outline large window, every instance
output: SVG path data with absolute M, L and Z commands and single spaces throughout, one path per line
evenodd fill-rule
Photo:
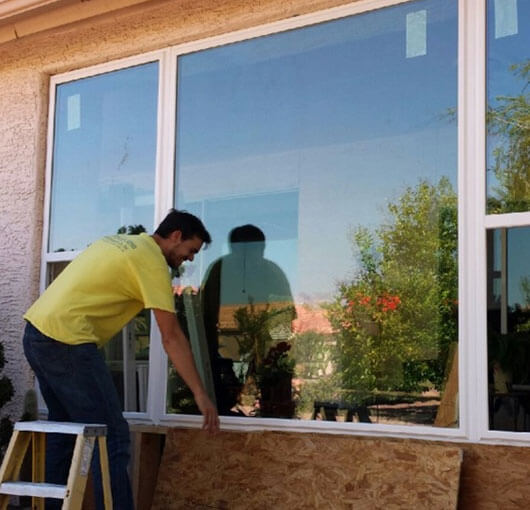
M 530 52 L 530 2 L 514 0 L 490 0 L 488 4 L 487 45 L 487 211 L 495 227 L 487 231 L 488 307 L 488 348 L 489 428 L 495 430 L 530 431 L 530 268 L 528 263 L 530 254 L 530 218 L 523 213 L 530 211 Z
M 48 203 L 43 264 L 43 287 L 88 243 L 104 234 L 151 230 L 172 206 L 199 215 L 212 234 L 213 244 L 184 266 L 173 280 L 177 315 L 190 340 L 200 373 L 227 426 L 386 432 L 471 439 L 521 439 L 530 426 L 530 375 L 524 364 L 528 339 L 530 190 L 528 147 L 529 3 L 519 0 L 423 0 L 404 2 L 384 0 L 351 5 L 53 77 Z M 136 419 L 190 424 L 200 422 L 192 397 L 163 354 L 158 331 L 145 310 L 105 350 L 126 410 Z
M 175 205 L 200 215 L 213 233 L 213 246 L 184 271 L 179 285 L 199 289 L 205 329 L 203 339 L 208 345 L 218 408 L 226 415 L 453 426 L 458 423 L 454 389 L 451 418 L 440 405 L 457 345 L 457 138 L 455 116 L 457 92 L 457 3 L 450 0 L 417 2 L 181 56 L 178 60 Z M 168 411 L 182 411 L 177 397 L 168 401 Z
M 74 79 L 57 85 L 54 91 L 55 106 L 53 153 L 50 172 L 51 186 L 48 227 L 44 258 L 47 262 L 44 285 L 48 285 L 81 250 L 103 235 L 122 233 L 137 233 L 152 229 L 154 214 L 154 199 L 157 133 L 158 75 L 158 62 L 151 62 L 107 73 Z M 146 412 L 147 394 L 150 317 L 145 310 L 105 347 L 105 357 L 121 397 L 124 411 Z

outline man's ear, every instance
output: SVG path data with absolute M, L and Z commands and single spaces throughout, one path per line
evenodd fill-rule
M 169 238 L 174 242 L 180 242 L 182 239 L 182 232 L 179 230 L 175 230 L 169 234 Z

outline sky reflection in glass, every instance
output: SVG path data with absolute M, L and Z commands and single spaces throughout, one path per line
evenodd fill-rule
M 457 4 L 456 0 L 415 2 L 305 28 L 215 48 L 179 57 L 176 153 L 176 205 L 201 215 L 215 239 L 211 247 L 198 257 L 183 279 L 184 284 L 199 285 L 209 264 L 228 250 L 227 235 L 234 226 L 252 222 L 263 230 L 267 239 L 265 256 L 279 265 L 288 277 L 296 301 L 312 302 L 330 299 L 338 281 L 353 275 L 356 267 L 352 254 L 351 229 L 361 225 L 373 229 L 385 221 L 386 205 L 423 179 L 435 185 L 445 175 L 456 189 L 457 134 L 454 116 L 457 94 Z M 408 33 L 416 18 L 420 23 L 415 34 Z M 426 41 L 420 40 L 424 28 Z
M 530 193 L 516 185 L 503 201 L 499 190 L 499 180 L 494 171 L 496 159 L 496 151 L 505 147 L 512 157 L 512 168 L 517 168 L 517 157 L 513 143 L 510 147 L 510 137 L 506 133 L 498 134 L 498 127 L 506 124 L 506 117 L 501 118 L 500 125 L 496 120 L 495 112 L 504 112 L 509 104 L 505 98 L 519 98 L 524 101 L 518 106 L 519 116 L 510 113 L 511 121 L 515 120 L 519 123 L 528 122 L 528 106 L 530 102 L 530 87 L 527 79 L 520 76 L 515 66 L 530 65 L 530 3 L 526 0 L 488 0 L 487 37 L 487 99 L 489 111 L 487 145 L 487 181 L 488 213 L 516 212 L 529 210 Z M 528 161 L 528 155 L 521 154 L 519 161 Z M 528 144 L 518 144 L 522 151 L 527 150 Z M 503 172 L 507 168 L 504 162 L 500 166 Z M 501 198 L 500 204 L 491 200 Z M 526 112 L 522 109 L 526 104 Z
M 154 188 L 156 157 L 158 79 L 158 63 L 155 62 L 57 85 L 56 101 L 49 244 L 48 251 L 53 252 L 63 250 L 81 250 L 100 236 L 116 233 L 120 227 L 141 224 L 151 232 L 154 215 Z

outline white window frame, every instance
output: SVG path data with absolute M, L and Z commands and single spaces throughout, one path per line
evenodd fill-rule
M 48 252 L 51 206 L 53 155 L 55 124 L 55 111 L 57 86 L 71 81 L 99 75 L 114 71 L 157 61 L 160 65 L 158 70 L 159 76 L 157 114 L 157 135 L 155 178 L 155 210 L 152 224 L 156 226 L 163 216 L 159 211 L 161 206 L 165 205 L 162 194 L 164 178 L 164 170 L 167 166 L 167 162 L 161 155 L 166 154 L 165 139 L 159 134 L 164 132 L 164 120 L 168 113 L 164 111 L 164 77 L 161 65 L 167 50 L 160 50 L 85 68 L 54 76 L 50 78 L 49 98 L 49 108 L 47 148 L 45 179 L 44 218 L 41 257 L 40 292 L 45 290 L 47 283 L 47 269 L 49 263 L 69 261 L 73 260 L 82 251 Z M 151 403 L 155 400 L 151 394 L 151 379 L 154 375 L 150 368 L 149 375 L 146 412 L 124 412 L 124 416 L 130 421 L 148 422 L 152 421 L 149 417 L 154 415 Z M 42 396 L 39 391 L 39 413 L 46 414 L 47 410 Z M 150 338 L 153 339 L 153 334 L 160 336 L 152 316 Z M 150 341 L 150 357 L 152 344 L 157 342 Z M 169 209 L 172 206 L 167 206 L 165 210 Z
M 318 421 L 307 421 L 260 418 L 221 417 L 222 428 L 237 430 L 275 430 L 414 438 L 468 442 L 498 443 L 529 446 L 530 433 L 518 432 L 490 431 L 488 416 L 487 337 L 486 229 L 530 225 L 530 212 L 486 216 L 486 114 L 486 0 L 458 0 L 458 226 L 459 305 L 459 428 L 445 428 L 429 426 L 408 426 Z M 50 81 L 50 94 L 45 199 L 41 277 L 41 292 L 45 285 L 47 263 L 74 259 L 78 252 L 47 253 L 49 222 L 55 103 L 55 88 L 61 83 L 158 60 L 159 66 L 158 128 L 155 184 L 155 204 L 154 225 L 158 224 L 174 203 L 175 119 L 177 84 L 177 58 L 193 52 L 316 24 L 409 2 L 409 0 L 360 0 L 355 3 L 233 32 L 54 76 Z M 199 427 L 203 418 L 199 416 L 166 414 L 167 356 L 163 350 L 158 329 L 152 319 L 149 361 L 149 383 L 146 413 L 123 413 L 131 422 L 188 427 Z

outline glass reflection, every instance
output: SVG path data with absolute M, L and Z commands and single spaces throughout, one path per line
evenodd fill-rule
M 82 250 L 92 241 L 104 235 L 113 234 L 121 227 L 128 225 L 152 225 L 154 212 L 154 184 L 156 153 L 158 78 L 158 63 L 155 62 L 57 85 L 52 176 L 52 190 L 48 248 L 50 252 Z
M 123 411 L 134 412 L 147 412 L 147 399 L 149 364 L 150 322 L 151 315 L 149 310 L 142 310 L 125 328 L 108 342 L 103 348 L 104 357 L 121 400 Z
M 487 147 L 487 212 L 491 214 L 524 211 L 530 211 L 530 86 L 530 59 L 528 55 L 530 44 L 530 2 L 518 0 L 488 0 L 487 59 L 487 98 L 488 102 L 487 121 L 488 126 Z
M 490 414 L 490 430 L 530 431 L 530 264 L 530 227 L 498 229 L 488 232 L 488 343 Z
M 456 365 L 457 325 L 457 261 L 456 126 L 452 120 L 456 105 L 457 79 L 457 1 L 447 0 L 416 2 L 178 57 L 176 206 L 200 216 L 213 236 L 213 243 L 174 281 L 178 301 L 188 293 L 205 308 L 191 320 L 184 307 L 181 319 L 199 345 L 210 345 L 212 382 L 222 414 L 271 417 L 453 426 L 458 425 Z M 245 240 L 246 257 L 238 256 L 229 238 L 235 226 L 258 226 L 264 238 Z M 171 371 L 167 412 L 194 412 Z M 249 260 L 266 260 L 277 269 L 273 273 L 253 269 L 251 288 L 247 277 Z M 226 401 L 221 396 L 224 376 L 229 380 Z
M 289 282 L 280 266 L 264 257 L 266 239 L 263 231 L 251 224 L 234 228 L 229 235 L 230 253 L 218 259 L 208 269 L 202 289 L 203 314 L 216 392 L 217 405 L 220 413 L 230 414 L 239 401 L 246 403 L 246 412 L 240 414 L 256 414 L 255 404 L 261 394 L 260 416 L 274 415 L 289 418 L 293 416 L 294 408 L 291 391 L 295 360 L 287 356 L 295 311 Z M 236 394 L 237 378 L 233 367 L 235 361 L 239 377 L 243 383 Z M 268 390 L 270 394 L 269 398 L 262 398 Z

